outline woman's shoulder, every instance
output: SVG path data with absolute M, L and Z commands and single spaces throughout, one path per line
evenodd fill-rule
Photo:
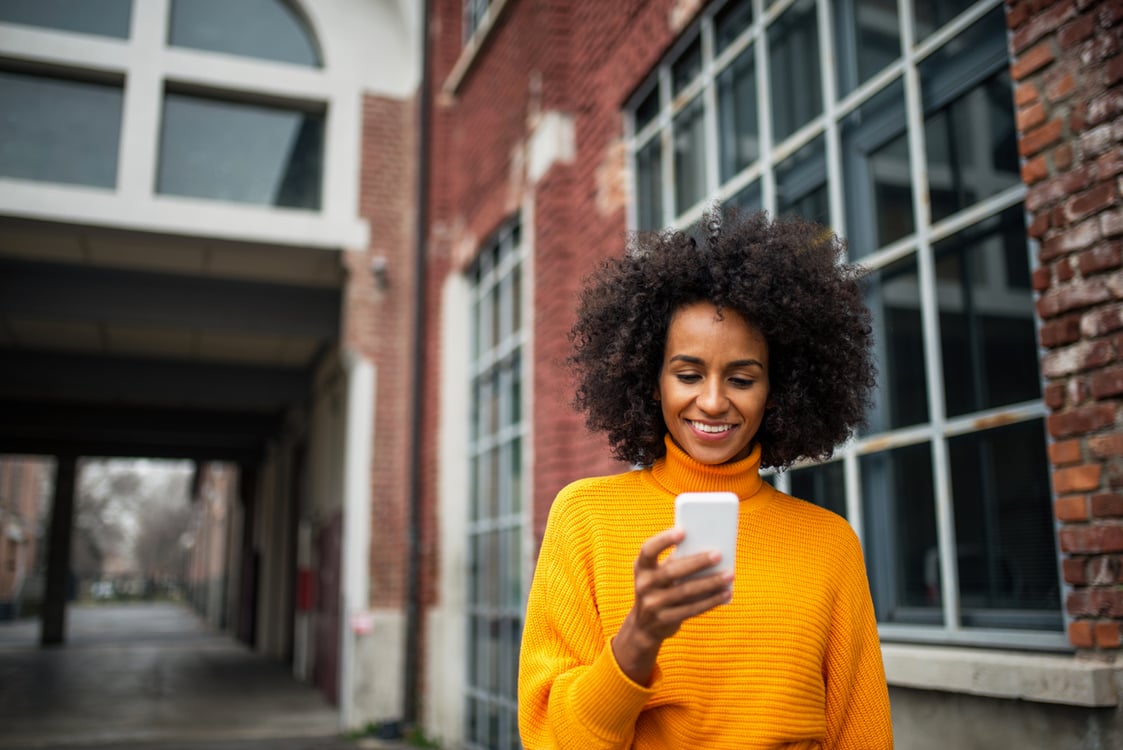
M 835 512 L 807 500 L 792 496 L 775 489 L 773 506 L 778 515 L 791 522 L 791 526 L 799 531 L 800 535 L 837 542 L 852 543 L 857 544 L 857 535 L 847 519 Z

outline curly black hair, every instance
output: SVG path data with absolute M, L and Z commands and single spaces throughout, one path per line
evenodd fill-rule
M 659 403 L 653 399 L 663 360 L 665 343 L 672 314 L 685 305 L 704 301 L 736 312 L 760 330 L 769 347 L 770 400 L 757 439 L 762 445 L 762 466 L 785 469 L 800 459 L 823 460 L 863 421 L 877 377 L 871 354 L 872 330 L 857 267 L 842 262 L 845 243 L 824 226 L 794 216 L 771 220 L 766 213 L 745 214 L 716 206 L 707 211 L 701 230 L 634 234 L 624 257 L 608 258 L 586 280 L 579 299 L 577 320 L 569 334 L 572 350 L 567 362 L 576 379 L 575 408 L 585 413 L 588 428 L 606 433 L 615 458 L 646 466 L 664 454 L 667 429 Z

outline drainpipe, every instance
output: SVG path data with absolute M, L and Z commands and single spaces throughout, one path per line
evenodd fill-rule
M 426 273 L 427 199 L 429 181 L 430 85 L 430 59 L 429 26 L 430 0 L 422 2 L 421 38 L 422 71 L 419 85 L 417 163 L 417 194 L 415 244 L 415 274 L 416 284 L 413 347 L 414 392 L 411 400 L 409 482 L 408 550 L 406 590 L 407 601 L 403 685 L 403 723 L 407 729 L 418 725 L 418 672 L 420 667 L 419 634 L 421 625 L 420 554 L 421 499 L 422 481 L 421 472 L 422 426 L 425 383 L 422 376 L 425 371 Z

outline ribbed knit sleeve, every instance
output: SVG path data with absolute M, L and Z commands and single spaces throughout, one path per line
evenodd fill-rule
M 591 533 L 579 509 L 570 505 L 571 495 L 564 490 L 551 509 L 528 602 L 519 669 L 519 725 L 524 746 L 529 750 L 552 748 L 579 750 L 626 748 L 631 744 L 638 715 L 656 687 L 644 687 L 632 682 L 620 669 L 611 650 L 610 634 L 605 635 L 595 601 L 590 552 Z

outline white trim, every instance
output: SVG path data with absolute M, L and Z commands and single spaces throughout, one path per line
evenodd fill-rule
M 342 357 L 346 378 L 347 395 L 344 430 L 343 503 L 340 597 L 340 624 L 339 701 L 341 728 L 350 730 L 359 718 L 356 714 L 357 654 L 357 634 L 352 626 L 352 618 L 369 616 L 369 588 L 370 576 L 369 559 L 371 528 L 371 469 L 374 459 L 373 435 L 374 431 L 375 368 L 373 364 L 352 350 L 345 350 Z M 395 673 L 387 677 L 396 681 L 400 676 Z
M 1120 704 L 1119 685 L 1123 675 L 1123 665 L 1111 661 L 1067 655 L 985 650 L 938 646 L 882 644 L 887 683 L 891 686 L 944 691 L 1000 698 L 1090 707 L 1114 707 Z

